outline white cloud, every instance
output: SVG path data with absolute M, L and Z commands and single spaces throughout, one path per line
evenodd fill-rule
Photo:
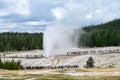
M 101 13 L 102 11 L 98 9 L 97 8 L 96 13 Z
M 52 9 L 52 12 L 54 16 L 55 16 L 57 20 L 60 20 L 64 18 L 66 13 L 65 9 L 60 7 L 55 7 L 57 8 Z
M 6 32 L 10 32 L 10 30 L 6 30 L 8 29 L 4 30 L 0 30 L 0 33 Z
M 15 11 L 13 10 L 14 12 L 21 15 L 25 15 L 25 16 L 30 14 L 30 13 L 29 9 L 30 11 L 29 6 L 29 0 L 17 0 L 14 6 L 11 5 L 11 11 L 13 9 L 15 9 Z
M 51 22 L 47 22 L 43 20 L 41 21 L 29 21 L 22 24 L 32 26 L 42 25 L 46 25 L 51 24 Z
M 4 15 L 13 14 L 18 14 L 24 16 L 26 16 L 30 14 L 29 4 L 29 0 L 3 0 L 0 2 L 4 3 L 4 6 L 2 10 L 0 10 L 1 15 L 6 16 Z
M 58 12 L 60 14 L 56 14 L 56 16 L 59 20 L 60 17 L 61 21 L 63 20 L 63 24 L 64 23 L 72 25 L 77 25 L 84 26 L 94 24 L 98 24 L 106 22 L 112 20 L 116 18 L 120 18 L 120 7 L 119 3 L 120 1 L 116 0 L 112 1 L 114 0 L 111 1 L 107 0 L 88 0 L 90 1 L 86 0 L 82 1 L 74 0 L 73 0 L 66 2 L 63 7 L 62 5 L 61 7 L 59 6 L 60 9 L 65 10 L 63 11 L 61 11 L 58 9 L 54 11 L 53 15 Z M 68 15 L 64 18 L 62 18 L 64 14 L 64 11 L 65 11 L 65 14 Z M 55 9 L 58 7 L 54 8 Z
M 1 23 L 0 26 L 0 30 L 5 30 L 3 29 L 8 30 L 9 30 L 15 27 L 16 26 L 18 25 L 15 23 Z
M 44 25 L 48 25 L 52 23 L 59 23 L 59 22 L 68 26 L 84 26 L 94 24 L 98 24 L 106 22 L 112 20 L 116 18 L 120 18 L 120 4 L 119 6 L 120 0 L 0 0 L 0 23 L 0 30 L 7 30 L 7 29 L 15 31 L 36 31 L 40 31 L 39 29 L 43 30 L 43 28 L 39 28 L 38 26 Z M 1 24 L 5 24 L 3 25 L 1 25 Z M 35 27 L 36 25 L 37 27 Z
M 93 17 L 92 14 L 93 13 L 90 13 L 85 16 L 87 19 L 91 19 Z
M 1 9 L 0 10 L 0 17 L 9 15 L 9 13 L 8 12 Z
M 22 23 L 23 24 L 13 23 L 9 23 L 5 24 L 4 23 L 0 24 L 0 32 L 11 32 L 9 31 L 18 32 L 43 32 L 43 29 L 45 28 L 41 27 L 37 27 L 36 29 L 35 25 L 29 25 L 29 26 Z M 3 28 L 3 26 L 4 26 L 4 27 Z

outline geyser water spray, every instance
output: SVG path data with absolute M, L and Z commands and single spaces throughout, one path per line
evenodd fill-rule
M 84 32 L 79 28 L 71 27 L 56 25 L 57 26 L 53 25 L 55 26 L 48 26 L 45 31 L 44 34 L 43 41 L 44 41 L 43 45 L 44 49 L 44 53 L 46 57 L 53 57 L 57 55 L 63 54 L 67 54 L 65 53 L 61 53 L 58 51 L 59 52 L 55 52 L 55 50 L 61 50 L 59 49 L 63 50 L 63 49 L 78 48 L 79 46 L 80 38 L 81 36 Z

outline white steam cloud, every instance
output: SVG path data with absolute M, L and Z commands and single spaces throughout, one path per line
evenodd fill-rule
M 78 48 L 79 46 L 80 39 L 81 35 L 85 32 L 82 31 L 82 29 L 73 27 L 68 27 L 64 25 L 51 25 L 53 26 L 48 26 L 45 32 L 44 33 L 44 41 L 43 45 L 44 43 L 44 48 L 45 56 L 48 57 L 53 57 L 57 55 L 65 54 L 67 53 L 61 53 L 59 52 L 55 53 L 54 51 L 56 50 L 63 49 Z

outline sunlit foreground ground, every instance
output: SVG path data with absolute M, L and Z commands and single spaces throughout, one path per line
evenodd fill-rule
M 99 68 L 87 69 L 83 68 L 85 69 L 58 69 L 54 70 L 56 69 L 52 70 L 17 70 L 13 71 L 7 70 L 0 70 L 0 80 L 120 80 L 120 68 L 103 68 L 105 69 L 101 68 L 103 69 Z

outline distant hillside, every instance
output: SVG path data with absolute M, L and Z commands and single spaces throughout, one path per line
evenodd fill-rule
M 82 36 L 82 45 L 84 46 L 93 47 L 97 46 L 95 47 L 111 46 L 119 46 L 120 44 L 120 19 L 116 19 L 114 20 L 103 24 L 95 25 L 88 26 L 83 28 L 87 33 L 86 34 Z

